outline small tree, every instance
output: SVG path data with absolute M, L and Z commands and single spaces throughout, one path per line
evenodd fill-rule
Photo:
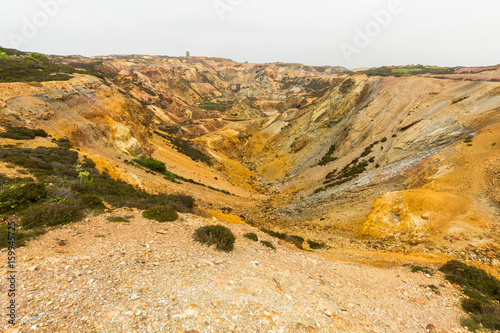
M 82 167 L 83 166 L 79 164 L 76 166 L 76 170 L 78 173 L 78 178 L 79 178 L 81 183 L 89 184 L 93 182 L 93 178 L 89 179 L 90 173 L 87 171 L 83 171 Z

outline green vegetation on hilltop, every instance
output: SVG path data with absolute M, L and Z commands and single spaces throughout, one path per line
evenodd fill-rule
M 384 66 L 376 68 L 372 68 L 362 72 L 363 73 L 368 75 L 389 76 L 393 75 L 396 76 L 409 75 L 432 74 L 438 75 L 451 74 L 455 73 L 455 68 L 444 67 L 432 66 L 417 65 L 413 66 L 390 66 L 392 67 Z
M 101 62 L 76 62 L 69 64 L 64 64 L 56 61 L 43 54 L 22 52 L 14 49 L 8 49 L 0 47 L 0 83 L 25 82 L 67 81 L 76 73 L 93 75 L 102 79 L 108 77 L 115 77 L 116 75 L 105 70 Z
M 55 81 L 65 81 L 71 78 L 70 74 L 72 74 L 76 72 L 74 68 L 54 61 L 43 55 L 37 54 L 15 55 L 9 55 L 4 52 L 0 53 L 0 82 L 32 82 Z

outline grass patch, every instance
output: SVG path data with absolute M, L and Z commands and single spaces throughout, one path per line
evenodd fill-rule
M 224 112 L 231 108 L 233 105 L 233 103 L 231 102 L 220 103 L 214 102 L 205 102 L 207 103 L 199 104 L 198 107 L 204 109 L 208 111 L 217 111 Z
M 412 273 L 417 273 L 421 272 L 425 274 L 432 275 L 436 274 L 435 273 L 433 270 L 428 267 L 415 265 L 406 265 L 411 267 L 410 268 Z
M 289 243 L 294 244 L 297 248 L 302 249 L 303 249 L 303 241 L 304 243 L 305 239 L 299 236 L 289 235 L 282 233 L 273 231 L 268 229 L 262 228 L 261 231 L 275 238 L 277 238 L 285 241 Z
M 204 153 L 195 147 L 191 141 L 185 140 L 181 138 L 170 136 L 169 139 L 172 144 L 176 150 L 180 153 L 189 157 L 194 161 L 198 161 L 206 164 L 211 167 L 213 163 L 209 156 Z
M 253 241 L 258 241 L 258 236 L 254 233 L 247 233 L 243 236 L 246 238 Z
M 480 328 L 483 327 L 493 330 L 500 330 L 500 281 L 488 273 L 481 269 L 470 266 L 455 260 L 448 262 L 439 269 L 445 274 L 445 278 L 452 283 L 460 285 L 463 289 L 464 293 L 466 297 L 462 299 L 462 308 L 469 313 L 469 318 L 462 318 L 462 324 L 474 332 Z
M 119 223 L 129 223 L 130 221 L 129 219 L 119 216 L 111 216 L 106 218 L 108 222 Z
M 173 135 L 168 135 L 161 133 L 158 131 L 154 131 L 154 133 L 168 140 L 175 150 L 184 155 L 188 156 L 194 161 L 198 161 L 206 164 L 212 167 L 213 163 L 210 157 L 195 147 L 194 143 L 190 141 L 182 139 Z M 170 133 L 174 130 L 165 127 L 158 128 L 166 133 Z
M 198 228 L 193 235 L 193 239 L 198 242 L 209 245 L 210 246 L 216 244 L 216 249 L 221 251 L 228 252 L 232 251 L 234 249 L 235 237 L 230 229 L 226 227 L 219 225 L 212 225 Z
M 44 130 L 40 129 L 30 129 L 23 127 L 7 127 L 5 132 L 0 132 L 0 137 L 5 138 L 7 138 L 17 140 L 31 140 L 36 138 L 37 137 L 47 137 L 48 135 Z
M 143 212 L 142 215 L 144 217 L 151 220 L 155 220 L 159 222 L 168 222 L 178 220 L 179 216 L 175 210 L 175 209 L 170 206 L 166 205 L 164 206 L 159 206 L 153 207 Z
M 317 242 L 310 240 L 307 241 L 307 242 L 310 248 L 315 250 L 318 249 L 323 249 L 327 247 L 327 245 L 323 242 Z
M 152 171 L 158 172 L 160 173 L 164 173 L 167 171 L 166 168 L 165 163 L 162 162 L 153 158 L 146 158 L 144 159 L 134 159 L 133 161 L 138 164 Z
M 321 160 L 321 161 L 317 164 L 322 166 L 334 161 L 338 159 L 338 158 L 332 156 L 334 153 L 336 148 L 335 145 L 331 145 L 331 146 L 328 152 L 323 156 Z
M 260 243 L 261 245 L 269 248 L 273 250 L 276 250 L 275 246 L 270 242 L 268 241 L 260 241 Z

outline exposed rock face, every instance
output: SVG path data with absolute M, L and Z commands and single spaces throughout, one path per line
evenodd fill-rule
M 199 200 L 213 208 L 228 206 L 260 223 L 321 230 L 316 234 L 322 238 L 324 230 L 346 232 L 354 236 L 385 237 L 396 234 L 414 235 L 438 242 L 451 234 L 485 235 L 496 241 L 488 232 L 499 223 L 500 86 L 497 67 L 485 69 L 457 69 L 455 74 L 394 77 L 367 76 L 353 73 L 339 67 L 312 67 L 295 64 L 241 64 L 226 59 L 112 56 L 91 58 L 59 57 L 54 59 L 72 66 L 93 69 L 88 75 L 76 74 L 68 81 L 36 84 L 18 83 L 0 83 L 0 116 L 2 126 L 15 125 L 43 128 L 53 136 L 70 138 L 73 145 L 91 156 L 114 175 L 150 191 L 185 191 L 199 196 Z M 188 179 L 235 194 L 231 196 L 192 184 L 173 184 L 162 178 L 149 175 L 122 163 L 126 156 L 154 156 L 166 163 L 168 169 Z M 179 146 L 178 137 L 213 159 L 211 165 L 192 160 Z
M 114 140 L 114 145 L 116 148 L 126 152 L 133 156 L 138 156 L 143 155 L 144 151 L 138 140 L 133 136 L 128 128 L 122 125 L 117 125 L 114 129 L 113 127 L 114 132 L 112 136 Z
M 442 192 L 438 192 L 426 190 L 407 190 L 409 191 L 388 192 L 380 196 L 373 205 L 373 209 L 362 227 L 361 232 L 362 236 L 377 237 L 384 237 L 400 233 L 425 233 L 430 230 L 448 233 L 450 228 L 455 225 L 452 221 L 468 223 L 478 212 L 471 211 L 472 202 L 471 198 L 462 194 Z M 468 232 L 464 228 L 462 232 Z

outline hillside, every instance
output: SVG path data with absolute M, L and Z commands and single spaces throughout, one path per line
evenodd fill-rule
M 279 258 L 269 259 L 264 249 L 256 250 L 255 257 L 266 256 L 270 266 L 274 260 L 291 260 L 301 252 L 306 263 L 318 256 L 330 265 L 324 276 L 329 276 L 346 267 L 358 267 L 381 280 L 398 273 L 406 279 L 415 276 L 401 268 L 402 264 L 423 264 L 435 268 L 451 259 L 462 260 L 498 276 L 500 272 L 500 74 L 498 66 L 480 68 L 384 67 L 353 72 L 340 67 L 317 67 L 286 63 L 252 64 L 214 58 L 144 56 L 66 57 L 19 53 L 5 49 L 0 58 L 0 132 L 16 127 L 43 130 L 47 136 L 32 139 L 0 138 L 6 157 L 12 149 L 32 149 L 41 146 L 56 150 L 65 142 L 75 158 L 95 179 L 107 184 L 119 180 L 132 185 L 144 202 L 126 204 L 97 185 L 78 186 L 75 171 L 63 177 L 74 177 L 61 186 L 79 201 L 89 191 L 103 198 L 108 214 L 121 207 L 142 210 L 165 194 L 177 196 L 187 195 L 195 199 L 196 209 L 186 208 L 183 214 L 198 214 L 183 218 L 200 225 L 213 219 L 234 229 L 271 230 L 280 238 Z M 29 163 L 13 165 L 5 156 L 0 165 L 1 180 L 10 185 L 34 172 Z M 56 229 L 27 245 L 22 265 L 28 265 L 28 259 L 66 229 Z M 364 327 L 368 331 L 419 331 L 416 323 L 400 326 Z M 336 317 L 349 332 L 365 321 L 374 323 L 375 317 L 349 320 Z M 448 284 L 439 303 L 456 304 L 457 298 Z M 145 159 L 151 158 L 165 165 L 165 170 L 157 171 L 144 167 Z M 65 251 L 33 259 L 41 265 L 49 258 L 65 258 Z M 48 185 L 47 202 L 55 198 L 54 185 L 53 178 Z M 82 249 L 98 246 L 95 238 L 83 240 Z M 457 307 L 449 316 L 457 328 L 460 313 Z M 444 316 L 436 326 L 443 331 L 449 330 Z M 108 236 L 120 231 L 100 221 L 100 228 L 111 228 Z M 193 226 L 175 223 L 181 234 Z M 96 232 L 99 224 L 87 223 L 89 232 Z M 288 323 L 282 327 L 286 332 L 298 323 Z M 237 237 L 239 244 L 248 247 L 251 243 Z M 109 244 L 109 253 L 119 248 L 118 244 Z M 299 276 L 290 271 L 290 285 Z M 148 228 L 142 220 L 133 228 Z M 182 244 L 191 251 L 187 235 Z M 55 175 L 62 174 L 51 160 Z M 318 250 L 311 244 L 324 244 Z M 208 255 L 200 249 L 200 258 Z M 387 286 L 387 297 L 393 297 Z

